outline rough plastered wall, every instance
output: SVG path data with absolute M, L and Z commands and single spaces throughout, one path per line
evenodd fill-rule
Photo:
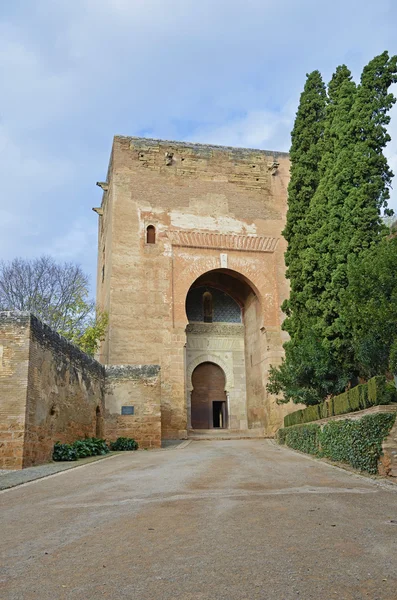
M 246 376 L 244 350 L 244 325 L 237 323 L 192 323 L 187 326 L 186 367 L 188 427 L 191 428 L 191 410 L 192 376 L 194 369 L 203 362 L 211 362 L 221 367 L 226 379 L 225 388 L 228 398 L 228 423 L 230 429 L 243 430 L 248 429 L 247 418 Z
M 27 395 L 30 329 L 30 320 L 28 315 L 5 312 L 0 312 L 0 468 L 18 469 L 22 468 L 25 433 L 25 422 Z
M 51 460 L 53 446 L 56 441 L 71 442 L 81 438 L 94 436 L 98 434 L 97 420 L 102 418 L 104 407 L 104 367 L 92 359 L 31 315 L 30 323 L 29 373 L 28 378 L 25 445 L 23 467 L 43 463 Z
M 142 448 L 161 447 L 161 412 L 160 367 L 156 365 L 146 365 L 142 366 L 110 366 L 106 368 L 106 391 L 105 395 L 106 413 L 106 439 L 115 439 L 119 436 L 134 438 Z M 122 406 L 133 410 L 133 414 L 122 414 Z
M 252 338 L 260 336 L 261 378 L 255 370 L 255 388 L 260 378 L 261 407 L 252 404 L 251 421 L 256 426 L 262 425 L 270 435 L 280 426 L 284 413 L 290 409 L 278 406 L 273 398 L 267 396 L 264 387 L 269 366 L 280 362 L 283 354 L 280 304 L 288 293 L 284 262 L 285 243 L 281 235 L 285 222 L 289 173 L 289 156 L 284 153 L 221 147 L 123 137 L 115 137 L 107 181 L 102 184 L 104 191 L 100 214 L 98 272 L 106 275 L 98 279 L 97 298 L 99 306 L 109 312 L 109 331 L 99 357 L 102 362 L 112 364 L 160 364 L 162 373 L 161 383 L 162 429 L 163 437 L 182 437 L 186 436 L 187 420 L 185 365 L 186 324 L 185 301 L 189 288 L 199 276 L 212 269 L 226 269 L 245 277 L 255 291 L 260 305 L 260 312 L 255 327 L 266 334 L 252 333 Z M 147 244 L 145 235 L 148 224 L 156 227 L 156 244 Z

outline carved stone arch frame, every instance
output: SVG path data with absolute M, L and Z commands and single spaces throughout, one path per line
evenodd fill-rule
M 188 363 L 186 371 L 186 384 L 188 393 L 193 391 L 192 379 L 192 375 L 195 368 L 201 364 L 205 362 L 213 363 L 220 367 L 223 371 L 225 375 L 225 391 L 229 392 L 234 387 L 234 383 L 233 370 L 223 359 L 218 356 L 214 354 L 208 354 L 208 353 L 197 356 Z

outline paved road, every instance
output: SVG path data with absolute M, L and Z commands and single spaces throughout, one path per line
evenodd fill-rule
M 194 442 L 182 449 L 121 455 L 0 493 L 1 526 L 0 531 L 0 597 L 4 600 L 124 599 L 149 600 L 315 600 L 348 599 L 397 600 L 397 486 L 375 482 L 312 460 L 267 441 L 238 441 Z

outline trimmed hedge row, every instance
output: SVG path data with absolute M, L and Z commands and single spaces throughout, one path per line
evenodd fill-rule
M 57 442 L 54 444 L 53 455 L 52 457 L 54 461 L 74 461 L 85 457 L 99 455 L 105 455 L 111 451 L 130 450 L 136 450 L 138 447 L 138 443 L 131 438 L 119 437 L 115 442 L 111 442 L 109 446 L 105 440 L 97 438 L 87 438 L 83 440 L 78 440 L 70 444 L 64 444 Z
M 310 422 L 332 416 L 344 414 L 361 410 L 377 405 L 386 405 L 397 401 L 397 390 L 395 386 L 392 382 L 387 382 L 385 376 L 376 376 L 368 381 L 368 383 L 359 385 L 337 396 L 317 405 L 309 406 L 305 409 L 301 409 L 289 414 L 284 417 L 284 426 L 287 427 Z
M 294 449 L 320 457 L 326 457 L 336 461 L 344 462 L 359 470 L 374 474 L 378 473 L 378 462 L 382 452 L 382 443 L 389 433 L 396 419 L 396 413 L 379 413 L 371 415 L 367 415 L 358 420 L 345 420 L 329 422 L 321 426 L 317 424 L 298 425 L 280 429 L 277 434 L 277 441 Z

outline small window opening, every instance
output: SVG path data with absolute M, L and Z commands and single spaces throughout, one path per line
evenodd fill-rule
M 155 240 L 156 236 L 155 228 L 153 225 L 149 225 L 146 230 L 146 243 L 149 244 L 155 244 Z
M 213 321 L 213 307 L 212 294 L 209 292 L 205 292 L 203 295 L 203 304 L 204 322 L 208 323 L 212 323 Z
M 103 266 L 102 269 L 102 283 L 104 282 L 105 272 L 105 266 Z

